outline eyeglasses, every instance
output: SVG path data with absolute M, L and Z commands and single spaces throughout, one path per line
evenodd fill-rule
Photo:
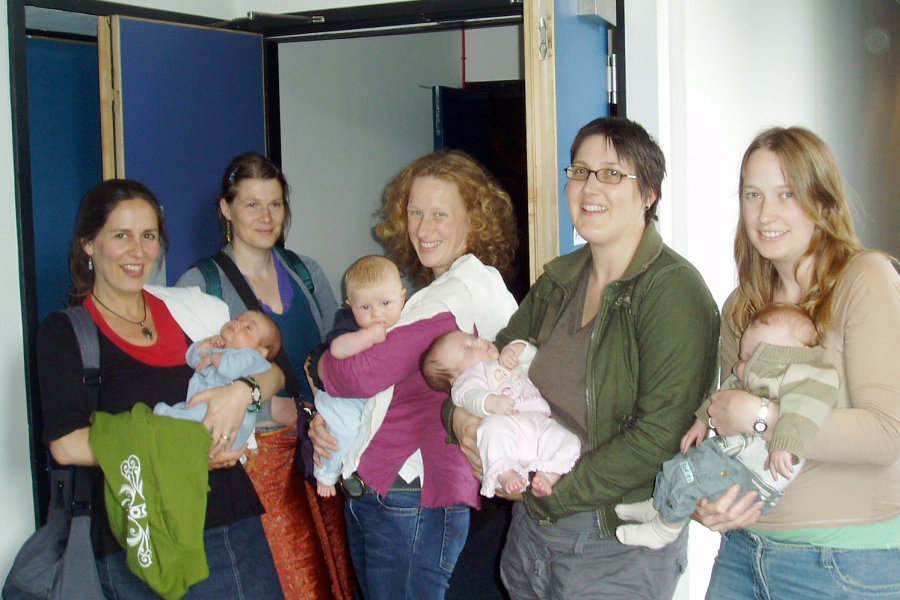
M 623 173 L 617 169 L 605 168 L 594 170 L 587 169 L 585 166 L 569 166 L 564 169 L 566 175 L 568 179 L 576 181 L 586 181 L 592 173 L 598 181 L 611 184 L 619 184 L 623 178 L 637 179 L 636 175 L 627 174 Z

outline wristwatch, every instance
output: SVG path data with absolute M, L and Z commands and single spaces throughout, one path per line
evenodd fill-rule
M 761 434 L 765 432 L 768 426 L 767 421 L 770 400 L 763 397 L 761 399 L 761 407 L 758 414 L 758 417 L 753 426 L 756 433 Z
M 256 412 L 260 411 L 262 398 L 259 382 L 253 376 L 244 376 L 233 381 L 239 381 L 249 386 L 251 397 L 251 403 L 248 408 L 248 412 Z

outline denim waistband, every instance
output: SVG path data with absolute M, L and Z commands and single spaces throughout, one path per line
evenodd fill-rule
M 368 494 L 375 494 L 378 492 L 366 484 L 358 473 L 354 472 L 349 478 L 342 477 L 339 479 L 340 485 L 346 495 L 352 498 L 360 498 Z M 389 492 L 399 491 L 406 492 L 421 492 L 421 480 L 417 477 L 411 482 L 406 482 L 399 474 L 389 489 Z

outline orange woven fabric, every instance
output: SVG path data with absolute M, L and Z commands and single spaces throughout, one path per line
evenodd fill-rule
M 316 494 L 315 486 L 304 480 L 294 465 L 294 454 L 297 438 L 290 429 L 284 429 L 268 433 L 256 433 L 259 452 L 248 461 L 245 467 L 266 510 L 262 520 L 286 600 L 352 600 L 356 583 L 347 542 L 343 510 L 343 497 L 339 495 L 328 499 L 321 498 Z

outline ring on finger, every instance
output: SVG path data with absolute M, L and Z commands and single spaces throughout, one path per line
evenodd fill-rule
M 229 436 L 225 434 L 222 434 L 221 439 L 225 441 L 229 441 Z

